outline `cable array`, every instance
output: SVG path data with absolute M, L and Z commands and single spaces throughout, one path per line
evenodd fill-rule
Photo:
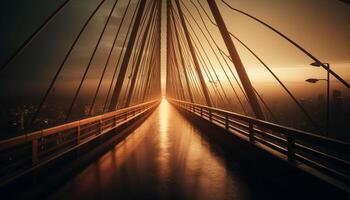
M 204 93 L 209 95 L 210 103 L 215 107 L 240 113 L 252 116 L 257 116 L 257 107 L 262 109 L 263 113 L 259 118 L 273 121 L 279 124 L 279 120 L 273 110 L 261 94 L 252 85 L 252 91 L 259 103 L 254 105 L 251 99 L 253 94 L 247 95 L 247 87 L 244 86 L 234 61 L 231 56 L 220 42 L 217 36 L 214 36 L 210 30 L 214 28 L 220 29 L 217 23 L 213 19 L 217 13 L 208 12 L 201 1 L 197 0 L 192 0 L 185 2 L 182 0 L 167 0 L 167 40 L 167 96 L 173 98 L 196 103 L 209 105 Z M 248 45 L 230 31 L 227 31 L 230 38 L 225 38 L 223 34 L 220 40 L 233 40 L 246 49 L 267 71 L 276 81 L 291 99 L 307 120 L 317 132 L 322 132 L 319 125 L 308 112 L 295 96 L 292 92 L 261 58 Z M 319 61 L 293 41 L 269 25 L 254 17 L 240 10 L 234 8 L 224 1 L 224 4 L 235 11 L 255 20 L 273 30 L 314 60 Z M 216 5 L 213 0 L 208 0 L 209 7 Z M 344 84 L 340 76 L 334 75 L 340 82 Z M 205 81 L 201 81 L 201 75 Z M 205 20 L 205 16 L 210 23 Z M 204 73 L 198 73 L 198 65 L 199 71 Z
M 65 112 L 65 121 L 68 121 L 85 117 L 75 113 L 78 104 L 78 99 L 83 98 L 81 94 L 83 86 L 87 84 L 87 77 L 91 70 L 97 55 L 107 52 L 108 56 L 100 67 L 102 69 L 94 89 L 89 90 L 92 96 L 91 102 L 86 105 L 88 108 L 84 116 L 90 116 L 103 113 L 132 105 L 159 98 L 161 90 L 160 77 L 161 72 L 160 67 L 160 53 L 161 15 L 161 0 L 153 1 L 141 0 L 136 4 L 129 0 L 125 6 L 117 0 L 112 0 L 113 4 L 108 8 L 108 15 L 100 31 L 96 41 L 92 41 L 94 45 L 86 66 L 82 68 L 83 72 L 74 93 L 73 97 L 67 97 L 67 99 L 71 98 L 71 102 Z M 72 51 L 79 45 L 80 38 L 84 35 L 88 26 L 102 7 L 107 5 L 107 0 L 101 0 L 85 21 L 82 27 L 67 51 L 39 104 L 31 120 L 31 125 L 40 124 L 40 119 L 43 118 L 45 108 L 49 106 L 48 99 L 57 84 L 58 77 L 62 76 L 63 69 L 67 66 L 67 61 L 73 57 Z M 103 52 L 101 47 L 106 35 L 108 27 L 111 27 L 115 32 L 112 45 L 108 48 L 104 48 Z M 117 25 L 112 24 L 112 17 L 118 10 L 122 10 L 122 16 L 120 21 Z M 113 74 L 110 79 L 106 75 L 107 69 L 113 69 Z M 101 92 L 103 83 L 109 86 L 106 93 Z M 119 45 L 118 41 L 123 41 L 120 50 L 116 49 Z M 103 101 L 102 106 L 97 104 L 98 99 Z M 116 58 L 116 63 L 112 63 L 112 58 Z

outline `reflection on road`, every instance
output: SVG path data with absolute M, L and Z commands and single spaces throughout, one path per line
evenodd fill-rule
M 192 125 L 164 99 L 155 112 L 138 128 L 125 139 L 98 160 L 94 162 L 49 196 L 49 199 L 202 199 L 246 199 L 248 194 L 254 193 L 247 184 L 241 180 L 238 163 L 225 158 L 224 154 L 216 145 L 212 144 Z

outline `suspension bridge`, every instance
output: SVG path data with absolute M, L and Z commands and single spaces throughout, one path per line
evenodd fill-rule
M 62 0 L 48 7 L 44 18 L 35 22 L 36 26 L 6 54 L 1 64 L 0 77 L 1 93 L 6 94 L 1 102 L 7 111 L 2 116 L 0 150 L 0 195 L 6 199 L 116 199 L 270 199 L 323 198 L 348 199 L 350 190 L 350 146 L 348 120 L 346 116 L 343 125 L 341 118 L 333 119 L 331 109 L 337 109 L 340 92 L 349 92 L 350 86 L 344 75 L 335 70 L 286 34 L 247 11 L 236 8 L 232 2 L 224 0 L 98 0 L 88 4 L 77 0 Z M 292 47 L 327 75 L 327 79 L 307 79 L 308 82 L 327 81 L 326 109 L 321 116 L 309 107 L 249 43 L 233 32 L 223 9 L 252 21 L 257 26 L 261 26 Z M 241 54 L 241 49 L 247 52 L 275 82 L 289 103 L 292 111 L 281 113 L 260 91 Z M 65 18 L 65 16 L 77 12 L 76 8 L 80 8 L 79 19 Z M 334 90 L 331 98 L 330 83 L 343 90 Z M 346 1 L 340 1 L 341 6 L 348 6 Z

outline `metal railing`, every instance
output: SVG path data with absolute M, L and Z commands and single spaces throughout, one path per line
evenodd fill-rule
M 101 115 L 88 118 L 49 128 L 37 131 L 12 138 L 0 141 L 0 185 L 4 184 L 14 178 L 34 168 L 39 165 L 44 164 L 60 156 L 81 145 L 91 141 L 123 125 L 139 116 L 144 114 L 152 109 L 159 104 L 159 100 L 154 100 L 152 101 L 121 109 Z
M 235 113 L 211 107 L 173 99 L 168 99 L 172 104 L 179 108 L 192 113 L 221 127 L 245 140 L 255 145 L 262 147 L 278 154 L 283 158 L 294 165 L 300 166 L 305 165 L 320 172 L 325 175 L 341 182 L 349 189 L 350 171 L 350 144 L 345 142 L 340 141 L 324 137 L 307 132 L 287 127 Z

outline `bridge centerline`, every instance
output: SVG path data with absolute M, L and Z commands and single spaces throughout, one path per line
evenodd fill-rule
M 158 199 L 176 198 L 181 199 L 230 199 L 234 198 L 243 199 L 254 199 L 254 197 L 264 197 L 267 188 L 262 185 L 267 183 L 272 184 L 268 179 L 255 185 L 257 180 L 264 179 L 256 177 L 252 180 L 240 180 L 249 173 L 239 161 L 235 161 L 232 156 L 226 157 L 219 145 L 211 142 L 200 129 L 193 125 L 164 99 L 157 109 L 143 124 L 107 153 L 94 162 L 48 196 L 48 199 L 60 199 L 68 197 L 89 199 L 94 198 L 112 199 L 116 195 L 121 198 L 136 199 L 144 197 Z M 277 185 L 269 186 L 271 191 L 282 191 L 287 189 Z M 234 164 L 228 165 L 227 160 L 231 160 Z M 275 194 L 276 198 L 281 194 Z

